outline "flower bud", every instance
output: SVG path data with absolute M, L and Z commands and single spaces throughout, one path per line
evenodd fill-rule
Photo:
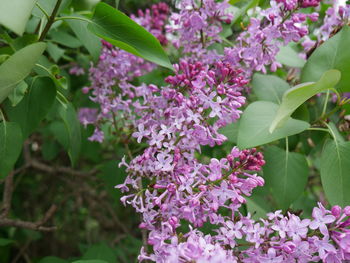
M 341 207 L 337 205 L 336 205 L 332 207 L 331 211 L 333 216 L 336 216 L 334 217 L 339 218 L 340 215 L 342 211 Z
M 343 211 L 346 216 L 350 216 L 350 206 L 346 206 Z

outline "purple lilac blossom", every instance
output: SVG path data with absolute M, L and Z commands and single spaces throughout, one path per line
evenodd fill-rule
M 222 30 L 222 23 L 230 24 L 233 17 L 228 11 L 230 5 L 227 0 L 219 2 L 212 0 L 202 0 L 198 1 L 190 0 L 177 1 L 176 7 L 179 11 L 177 12 L 173 12 L 170 17 L 170 24 L 166 26 L 168 33 L 171 33 L 172 37 L 172 44 L 177 48 L 182 48 L 184 53 L 187 57 L 187 61 L 193 63 L 197 61 L 209 64 L 217 60 L 221 57 L 215 50 L 208 50 L 208 47 L 215 43 L 221 42 L 221 38 L 219 34 Z
M 324 19 L 323 23 L 319 30 L 319 32 L 317 35 L 319 39 L 324 41 L 331 37 L 333 31 L 349 23 L 350 21 L 350 5 L 340 6 L 339 5 L 338 1 L 334 1 L 333 5 L 326 10 L 326 15 Z
M 288 45 L 291 42 L 299 42 L 302 38 L 308 34 L 308 28 L 305 24 L 308 17 L 312 21 L 318 20 L 318 13 L 306 14 L 298 11 L 302 7 L 315 6 L 319 1 L 275 0 L 270 1 L 271 7 L 260 12 L 262 19 L 255 18 L 251 18 L 250 23 L 246 31 L 243 31 L 238 37 L 234 47 L 225 49 L 225 60 L 237 67 L 243 67 L 246 71 L 248 77 L 255 71 L 267 72 L 267 65 L 272 72 L 282 65 L 276 61 L 276 56 L 279 51 L 279 47 Z
M 105 122 L 115 122 L 116 117 L 122 110 L 124 119 L 132 119 L 132 114 L 129 109 L 130 109 L 129 101 L 124 100 L 123 96 L 130 96 L 130 82 L 134 79 L 150 72 L 157 66 L 153 63 L 147 62 L 143 59 L 127 52 L 114 47 L 106 41 L 102 41 L 102 49 L 98 64 L 90 68 L 89 73 L 89 77 L 91 85 L 82 89 L 85 94 L 90 93 L 90 99 L 94 102 L 99 105 L 100 109 L 94 122 L 95 129 L 94 133 L 89 139 L 93 141 L 102 142 L 104 137 L 101 127 Z M 163 44 L 167 43 L 165 36 L 165 24 L 168 17 L 169 7 L 164 3 L 159 3 L 144 11 L 139 11 L 137 16 L 131 14 L 131 18 L 151 32 Z M 92 124 L 91 122 L 87 123 L 84 119 L 83 125 Z
M 84 68 L 81 67 L 77 65 L 74 65 L 74 66 L 70 68 L 69 73 L 69 74 L 77 76 L 84 75 L 85 73 L 85 72 Z
M 350 259 L 350 207 L 342 208 L 335 206 L 329 211 L 320 204 L 314 208 L 311 219 L 304 219 L 289 213 L 285 215 L 280 211 L 267 214 L 267 219 L 253 220 L 250 215 L 243 216 L 238 210 L 255 188 L 264 184 L 264 180 L 256 174 L 264 164 L 263 155 L 254 149 L 240 150 L 236 147 L 223 159 L 213 158 L 205 164 L 196 158 L 196 153 L 201 152 L 201 146 L 213 146 L 222 144 L 226 139 L 217 129 L 236 121 L 241 115 L 240 107 L 246 102 L 241 93 L 247 83 L 247 77 L 255 70 L 266 71 L 266 65 L 274 70 L 279 66 L 275 59 L 279 46 L 287 44 L 291 41 L 298 41 L 307 34 L 307 28 L 302 25 L 307 17 L 315 20 L 317 16 L 296 13 L 299 7 L 315 7 L 320 1 L 307 1 L 287 0 L 271 1 L 272 7 L 262 12 L 263 20 L 252 18 L 250 26 L 239 37 L 237 46 L 226 50 L 224 62 L 201 61 L 202 55 L 207 55 L 201 37 L 205 36 L 208 44 L 219 41 L 220 23 L 229 18 L 225 13 L 226 2 L 218 3 L 208 0 L 202 1 L 202 5 L 194 8 L 196 1 L 183 0 L 179 3 L 183 8 L 179 14 L 173 14 L 172 18 L 179 28 L 171 28 L 179 37 L 178 47 L 193 47 L 192 56 L 175 65 L 176 74 L 165 79 L 169 86 L 160 88 L 154 85 L 135 86 L 130 83 L 134 78 L 152 70 L 153 65 L 104 43 L 104 48 L 99 65 L 90 72 L 93 85 L 83 91 L 92 90 L 92 99 L 102 106 L 97 120 L 110 119 L 112 113 L 121 112 L 134 128 L 133 137 L 139 142 L 147 143 L 148 147 L 139 155 L 128 162 L 124 158 L 120 164 L 126 167 L 128 175 L 124 183 L 117 186 L 125 194 L 121 199 L 124 205 L 132 205 L 143 218 L 140 228 L 148 230 L 148 244 L 152 246 L 152 253 L 143 248 L 138 259 L 164 263 L 173 262 L 253 262 L 344 262 Z M 87 124 L 93 122 L 94 112 L 81 112 L 81 120 Z M 207 221 L 215 228 L 213 234 L 205 234 L 199 229 Z M 98 141 L 104 140 L 98 125 L 92 138 Z M 180 225 L 187 225 L 190 229 L 186 234 L 180 231 Z M 140 20 L 151 17 L 147 12 L 139 14 Z M 229 211 L 230 217 L 219 214 L 222 209 Z M 209 7 L 218 7 L 218 14 L 212 13 Z M 116 95 L 115 87 L 118 87 L 120 95 Z M 197 51 L 198 58 L 192 61 Z

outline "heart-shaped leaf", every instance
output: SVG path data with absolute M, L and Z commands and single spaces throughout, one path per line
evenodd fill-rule
M 16 123 L 8 122 L 1 122 L 0 125 L 0 179 L 5 178 L 12 169 L 18 158 L 22 148 L 22 135 L 20 126 Z
M 271 134 L 277 127 L 281 127 L 285 121 L 289 118 L 296 109 L 306 101 L 316 94 L 326 90 L 334 87 L 340 80 L 341 74 L 338 70 L 329 70 L 323 74 L 319 81 L 315 83 L 304 83 L 296 86 L 286 91 L 282 98 L 282 102 L 272 123 L 269 130 Z
M 306 60 L 301 58 L 297 52 L 290 46 L 283 46 L 285 47 L 281 47 L 276 57 L 276 60 L 282 64 L 290 67 L 301 68 L 305 65 L 306 61 Z
M 2 24 L 17 34 L 22 35 L 25 29 L 25 27 L 37 0 L 0 0 L 0 24 Z
M 281 103 L 284 92 L 288 90 L 290 87 L 288 83 L 282 79 L 276 76 L 272 75 L 265 75 L 257 73 L 253 76 L 252 84 L 253 90 L 253 91 L 257 96 L 259 100 L 268 101 L 270 101 L 279 104 Z
M 5 61 L 0 67 L 0 104 L 13 90 L 31 71 L 35 64 L 39 59 L 41 55 L 44 51 L 46 47 L 46 43 L 36 43 L 28 46 L 18 51 Z
M 8 116 L 10 120 L 19 123 L 22 129 L 23 137 L 26 138 L 32 133 L 49 111 L 54 101 L 56 94 L 56 89 L 54 84 L 52 80 L 48 77 L 38 77 L 34 79 L 32 84 L 28 93 L 16 107 L 12 107 L 9 102 L 5 104 L 5 109 Z
M 309 171 L 307 161 L 304 155 L 297 153 L 289 152 L 275 146 L 265 148 L 264 155 L 266 163 L 263 168 L 264 178 L 266 182 L 266 186 L 270 191 L 280 209 L 287 209 L 302 193 L 306 187 Z
M 77 114 L 72 104 L 68 103 L 65 109 L 62 105 L 59 109 L 59 113 L 65 125 L 68 134 L 69 140 L 68 152 L 72 165 L 75 165 L 79 157 L 80 152 L 81 148 L 81 134 L 80 125 L 79 121 L 77 117 Z
M 326 143 L 322 153 L 321 162 L 321 176 L 322 184 L 327 198 L 330 204 L 344 206 L 349 205 L 350 201 L 350 175 L 350 142 L 346 142 L 330 140 L 326 142 Z
M 349 47 L 350 39 L 350 26 L 344 26 L 342 30 L 333 37 L 328 40 L 315 50 L 308 60 L 303 69 L 301 77 L 301 81 L 304 82 L 316 81 L 321 78 L 322 74 L 326 71 L 330 69 L 338 69 L 341 73 L 341 79 L 337 87 L 343 92 L 347 91 L 348 93 L 350 90 L 350 73 L 350 51 Z
M 9 95 L 8 97 L 12 104 L 12 106 L 16 106 L 23 98 L 24 97 L 26 92 L 28 88 L 28 84 L 25 81 L 21 81 L 13 90 Z
M 88 24 L 89 24 L 89 20 L 85 21 L 75 19 L 73 20 L 67 20 L 68 24 L 75 34 L 80 41 L 85 47 L 89 52 L 96 62 L 100 54 L 101 50 L 101 43 L 100 38 L 90 32 L 87 28 Z M 75 14 L 73 14 L 74 17 L 83 18 L 85 19 L 85 17 Z
M 173 68 L 168 58 L 158 40 L 144 28 L 131 19 L 123 13 L 109 5 L 104 3 L 99 3 L 96 7 L 92 22 L 88 27 L 93 33 L 116 46 L 126 51 L 150 61 L 173 70 Z
M 96 244 L 90 247 L 85 253 L 82 258 L 82 259 L 87 260 L 93 260 L 91 259 L 97 260 L 101 260 L 105 261 L 109 263 L 113 263 L 117 261 L 116 255 L 115 254 L 112 248 L 103 243 L 99 244 Z
M 289 118 L 286 123 L 283 127 L 277 129 L 271 133 L 269 132 L 269 128 L 276 114 L 278 109 L 278 105 L 271 102 L 263 101 L 258 101 L 249 105 L 244 112 L 240 120 L 238 135 L 238 148 L 249 148 L 265 144 L 285 137 L 300 133 L 308 128 L 309 124 L 306 122 Z

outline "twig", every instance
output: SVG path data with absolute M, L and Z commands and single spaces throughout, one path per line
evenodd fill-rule
M 27 164 L 31 167 L 35 169 L 43 171 L 47 173 L 55 174 L 60 173 L 67 174 L 79 177 L 88 177 L 97 173 L 98 169 L 95 168 L 91 170 L 88 172 L 84 172 L 75 170 L 69 167 L 60 166 L 54 167 L 48 165 L 44 163 L 38 161 L 34 159 L 33 159 Z
M 46 24 L 44 29 L 41 35 L 40 36 L 39 41 L 43 41 L 45 38 L 48 32 L 52 25 L 55 21 L 55 18 L 56 16 L 62 1 L 63 0 L 57 0 L 56 4 L 53 10 L 51 15 L 48 20 L 47 24 Z
M 16 256 L 12 261 L 11 263 L 16 263 L 22 256 L 25 257 L 25 251 L 29 246 L 31 242 L 31 240 L 28 241 L 24 244 L 25 245 L 19 248 L 19 252 Z M 26 262 L 31 262 L 27 260 L 27 259 L 26 257 Z
M 0 226 L 8 226 L 19 227 L 33 230 L 47 232 L 51 232 L 56 230 L 58 228 L 54 226 L 48 227 L 46 227 L 41 225 L 36 222 L 31 222 L 19 220 L 15 220 L 6 218 L 4 219 L 0 219 Z
M 13 191 L 13 184 L 14 172 L 12 172 L 6 177 L 5 182 L 5 183 L 3 195 L 3 204 L 1 213 L 0 218 L 4 218 L 8 216 L 11 206 L 12 197 Z

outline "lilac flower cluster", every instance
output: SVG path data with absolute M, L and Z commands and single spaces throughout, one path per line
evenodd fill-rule
M 201 227 L 206 221 L 216 225 L 224 219 L 217 211 L 225 208 L 233 213 L 245 202 L 244 196 L 250 196 L 253 189 L 264 184 L 264 180 L 254 173 L 260 170 L 264 162 L 262 154 L 253 149 L 240 151 L 236 146 L 227 157 L 219 160 L 212 158 L 208 164 L 202 163 L 196 158 L 196 153 L 201 151 L 201 145 L 213 146 L 222 144 L 226 140 L 225 136 L 219 133 L 218 129 L 238 119 L 241 112 L 239 108 L 245 103 L 245 99 L 240 92 L 247 82 L 242 76 L 242 72 L 233 69 L 230 65 L 219 62 L 212 67 L 200 63 L 192 64 L 182 61 L 179 65 L 175 65 L 176 75 L 165 78 L 170 85 L 159 90 L 155 85 L 143 86 L 141 92 L 140 87 L 134 87 L 136 93 L 140 94 L 142 98 L 136 100 L 133 104 L 136 117 L 134 122 L 138 130 L 132 134 L 140 142 L 144 139 L 149 146 L 141 155 L 136 156 L 128 165 L 124 160 L 121 164 L 126 166 L 128 175 L 124 183 L 116 187 L 129 194 L 122 197 L 122 202 L 133 206 L 137 212 L 142 213 L 143 221 L 140 226 L 150 231 L 148 241 L 153 246 L 155 251 L 159 245 L 169 238 L 169 228 L 173 236 L 180 224 L 180 220 L 185 220 L 197 227 Z M 167 251 L 159 251 L 161 255 Z M 146 183 L 148 187 L 142 187 Z
M 225 158 L 205 160 L 197 158 L 202 146 L 221 145 L 227 138 L 219 133 L 219 129 L 239 119 L 241 113 L 240 109 L 246 100 L 242 94 L 253 71 L 266 72 L 267 65 L 273 70 L 280 66 L 275 60 L 279 47 L 293 41 L 300 41 L 308 32 L 305 22 L 308 17 L 315 22 L 318 14 L 304 14 L 298 9 L 317 6 L 320 0 L 271 0 L 271 8 L 261 11 L 262 19 L 252 18 L 246 31 L 239 35 L 236 46 L 226 49 L 223 56 L 206 50 L 210 45 L 220 41 L 219 35 L 222 23 L 229 23 L 232 17 L 226 12 L 228 1 L 219 2 L 212 0 L 183 0 L 178 2 L 179 12 L 171 15 L 172 24 L 167 26 L 167 31 L 175 36 L 173 44 L 188 56 L 175 65 L 175 75 L 167 77 L 164 81 L 169 84 L 164 87 L 142 84 L 138 86 L 131 84 L 134 79 L 154 69 L 154 65 L 118 49 L 104 42 L 99 64 L 90 70 L 91 86 L 83 89 L 85 93 L 91 92 L 91 100 L 100 105 L 101 109 L 82 109 L 78 115 L 83 125 L 94 124 L 96 129 L 90 140 L 103 141 L 102 123 L 115 121 L 117 114 L 128 122 L 128 128 L 137 142 L 147 146 L 141 154 L 126 162 L 125 157 L 120 164 L 125 166 L 128 175 L 124 183 L 117 186 L 125 195 L 120 199 L 124 204 L 133 206 L 137 212 L 142 214 L 141 228 L 148 231 L 147 243 L 153 248 L 142 247 L 139 259 L 165 263 L 174 262 L 248 262 L 343 262 L 350 259 L 350 206 L 343 209 L 335 205 L 330 212 L 320 204 L 313 209 L 312 219 L 303 219 L 293 214 L 278 211 L 268 214 L 266 219 L 253 220 L 250 215 L 243 216 L 239 210 L 255 188 L 264 184 L 264 179 L 257 174 L 265 163 L 262 154 L 254 149 L 240 150 L 235 146 Z M 132 18 L 153 33 L 163 44 L 167 43 L 164 33 L 164 26 L 169 10 L 165 4 L 158 4 Z M 202 228 L 207 222 L 212 228 L 209 235 Z
M 319 4 L 321 0 L 276 0 L 277 3 L 283 3 L 285 8 L 288 10 L 294 10 L 298 8 L 299 7 L 304 8 L 313 7 L 317 7 Z
M 166 26 L 167 32 L 172 34 L 173 39 L 172 44 L 177 48 L 183 48 L 183 53 L 189 55 L 188 62 L 194 62 L 199 60 L 203 63 L 210 63 L 218 59 L 219 56 L 215 50 L 208 50 L 207 48 L 214 43 L 222 41 L 219 34 L 222 30 L 222 23 L 230 24 L 233 17 L 231 13 L 227 12 L 230 5 L 227 0 L 219 2 L 212 0 L 202 0 L 198 1 L 190 0 L 183 0 L 177 2 L 178 13 L 173 12 L 170 17 L 170 24 Z
M 131 18 L 136 22 L 145 28 L 157 38 L 162 45 L 165 45 L 169 42 L 165 36 L 165 25 L 167 21 L 170 11 L 169 6 L 165 3 L 160 3 L 152 5 L 151 9 L 146 9 L 146 11 L 138 10 L 138 15 L 131 15 Z
M 128 91 L 129 81 L 133 80 L 136 77 L 141 76 L 151 71 L 155 68 L 154 64 L 147 62 L 142 59 L 124 51 L 113 47 L 107 42 L 103 41 L 103 46 L 99 61 L 96 67 L 91 67 L 89 73 L 89 78 L 91 82 L 90 87 L 84 87 L 82 91 L 86 94 L 91 92 L 90 99 L 100 106 L 99 112 L 93 109 L 81 108 L 79 114 L 79 121 L 85 125 L 88 124 L 95 124 L 95 132 L 89 139 L 93 141 L 103 142 L 104 138 L 104 134 L 101 128 L 104 123 L 115 121 L 115 117 L 121 110 L 127 115 L 130 111 L 128 102 L 123 99 L 123 97 Z
M 250 23 L 246 31 L 244 31 L 238 36 L 236 45 L 234 47 L 225 49 L 225 60 L 237 67 L 244 67 L 248 76 L 254 71 L 261 71 L 266 74 L 266 66 L 269 66 L 272 72 L 282 65 L 276 61 L 276 56 L 279 51 L 280 46 L 284 46 L 293 41 L 298 42 L 308 34 L 308 28 L 305 22 L 308 18 L 312 21 L 318 20 L 318 13 L 306 14 L 298 11 L 301 8 L 312 6 L 316 6 L 321 1 L 280 0 L 276 1 L 272 0 L 270 8 L 261 11 L 262 19 L 255 18 L 251 18 Z
M 79 120 L 83 125 L 94 124 L 95 128 L 94 134 L 88 139 L 92 141 L 103 142 L 104 138 L 104 133 L 101 128 L 105 122 L 114 123 L 118 113 L 123 112 L 124 119 L 132 119 L 133 115 L 130 109 L 129 101 L 124 100 L 125 96 L 130 97 L 130 82 L 134 79 L 150 72 L 156 67 L 156 65 L 115 47 L 106 41 L 102 41 L 102 49 L 98 64 L 90 68 L 89 73 L 89 78 L 92 84 L 88 87 L 84 87 L 82 91 L 86 94 L 91 93 L 90 99 L 99 106 L 100 110 L 85 108 L 81 108 L 79 114 Z M 165 36 L 165 26 L 169 13 L 169 7 L 164 3 L 159 3 L 144 11 L 139 11 L 137 16 L 131 14 L 131 18 L 151 32 L 163 44 L 167 43 Z M 73 67 L 71 74 L 77 74 L 81 72 Z
M 141 261 L 146 259 L 158 262 L 199 262 L 203 263 L 220 262 L 272 263 L 317 262 L 341 263 L 350 260 L 350 205 L 343 210 L 338 206 L 334 206 L 330 212 L 319 203 L 313 210 L 312 219 L 304 219 L 292 214 L 283 215 L 280 211 L 267 214 L 267 219 L 253 220 L 250 215 L 244 216 L 236 212 L 236 216 L 221 218 L 217 220 L 218 228 L 215 234 L 205 234 L 197 229 L 192 229 L 184 235 L 175 231 L 173 225 L 164 223 L 161 227 L 162 232 L 152 232 L 151 239 L 155 254 L 149 255 L 143 249 L 139 258 Z
M 331 35 L 334 30 L 350 23 L 350 5 L 340 6 L 338 6 L 338 1 L 334 1 L 334 4 L 326 11 L 326 15 L 324 19 L 324 21 L 320 29 L 320 31 L 318 35 L 320 40 L 326 41 Z
M 314 33 L 320 43 L 327 40 L 344 26 L 350 23 L 350 5 L 340 5 L 339 0 L 334 0 L 336 1 L 331 1 L 331 5 L 326 11 L 324 19 L 320 28 L 316 29 Z M 313 40 L 308 36 L 306 36 L 302 44 L 306 52 L 310 51 L 317 43 L 317 41 Z

